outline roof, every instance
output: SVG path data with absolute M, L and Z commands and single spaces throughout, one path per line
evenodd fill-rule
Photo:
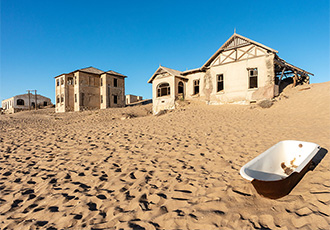
M 106 72 L 103 73 L 106 73 L 118 76 L 125 78 L 128 77 L 112 70 L 110 70 Z
M 275 59 L 276 64 L 277 64 L 286 69 L 286 70 L 290 70 L 294 72 L 296 71 L 297 72 L 303 75 L 310 75 L 314 76 L 315 75 L 302 69 L 293 65 L 278 57 L 278 55 L 276 55 L 274 61 Z
M 93 74 L 100 75 L 104 73 L 106 73 L 122 77 L 126 78 L 127 76 L 121 74 L 112 70 L 110 70 L 106 72 L 105 72 L 101 70 L 91 66 L 92 67 L 88 67 L 80 69 L 75 70 L 69 73 L 64 73 L 59 75 L 54 78 L 56 78 L 63 75 L 67 74 L 71 74 L 77 72 L 81 72 Z
M 262 44 L 245 37 L 241 35 L 235 33 L 215 52 L 213 55 L 201 68 L 202 69 L 209 66 L 212 62 L 221 52 L 239 47 L 248 45 L 249 44 L 253 44 L 274 53 L 278 53 L 278 51 L 266 46 Z
M 181 77 L 179 78 L 189 79 L 184 76 L 183 76 L 181 71 L 176 70 L 162 66 L 160 65 L 153 75 L 152 76 L 148 81 L 148 83 L 152 83 L 152 82 L 157 75 L 158 74 L 163 71 L 164 71 L 175 77 Z

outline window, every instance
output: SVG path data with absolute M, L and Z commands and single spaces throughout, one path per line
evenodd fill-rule
M 65 84 L 64 83 L 64 78 L 61 78 L 61 85 Z
M 77 94 L 75 94 L 74 96 L 75 104 L 77 101 Z
M 35 108 L 35 102 L 32 102 L 31 104 L 32 108 Z
M 77 77 L 75 75 L 74 79 L 74 83 L 76 86 L 77 82 Z
M 178 93 L 180 94 L 184 94 L 184 86 L 183 82 L 179 82 L 178 85 Z
M 115 77 L 114 80 L 114 87 L 118 87 L 118 81 Z
M 60 84 L 60 82 L 58 78 L 56 81 L 56 85 L 59 86 Z
M 73 85 L 73 78 L 72 77 L 68 77 L 68 81 L 67 84 L 69 85 Z
M 103 96 L 101 94 L 101 103 L 103 103 Z
M 61 98 L 61 103 L 64 102 L 64 95 L 62 93 Z
M 60 97 L 58 95 L 57 98 L 56 102 L 59 103 L 60 103 Z
M 224 89 L 224 79 L 223 74 L 219 74 L 218 76 L 217 74 L 217 92 L 225 90 Z
M 104 79 L 100 78 L 100 85 L 103 86 L 103 80 Z
M 117 95 L 113 95 L 114 99 L 114 104 L 117 104 L 118 102 L 118 96 Z
M 157 97 L 160 97 L 170 95 L 170 85 L 167 83 L 162 83 L 158 85 L 157 88 Z
M 249 89 L 258 88 L 258 69 L 256 68 L 252 68 L 254 69 L 248 69 L 249 75 Z
M 24 105 L 24 100 L 22 99 L 17 99 L 17 105 Z
M 194 94 L 199 94 L 199 86 L 200 80 L 198 79 L 199 80 L 194 80 L 193 82 L 194 90 Z
M 47 106 L 48 105 L 47 101 L 44 101 L 43 106 Z

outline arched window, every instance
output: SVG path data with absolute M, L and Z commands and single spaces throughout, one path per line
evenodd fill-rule
M 24 100 L 22 99 L 17 99 L 17 105 L 24 105 Z
M 184 86 L 183 82 L 179 82 L 178 85 L 178 93 L 180 94 L 184 94 Z
M 170 95 L 170 85 L 167 83 L 162 83 L 158 85 L 157 88 L 157 97 L 160 97 Z

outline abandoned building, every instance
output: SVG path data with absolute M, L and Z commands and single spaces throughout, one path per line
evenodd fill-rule
M 141 96 L 139 96 L 128 94 L 125 96 L 126 100 L 126 105 L 132 104 L 133 103 L 138 102 L 143 100 L 143 97 Z
M 126 76 L 111 70 L 106 72 L 92 67 L 79 69 L 67 74 L 62 74 L 55 77 L 55 84 L 56 104 L 55 111 L 58 112 L 77 111 L 97 109 L 103 109 L 113 107 L 121 107 L 125 106 L 125 80 Z
M 313 74 L 286 62 L 277 55 L 278 51 L 259 43 L 238 34 L 234 33 L 211 57 L 202 67 L 195 69 L 184 71 L 180 71 L 160 66 L 148 81 L 148 83 L 152 83 L 153 112 L 157 113 L 162 110 L 169 110 L 175 108 L 175 101 L 179 99 L 198 100 L 204 101 L 209 104 L 214 104 L 237 103 L 246 104 L 265 99 L 271 99 L 278 95 L 284 87 L 291 83 L 294 85 L 301 84 L 309 84 L 309 77 Z
M 13 113 L 25 110 L 33 109 L 42 107 L 50 105 L 53 105 L 50 98 L 37 94 L 36 95 L 34 94 L 29 93 L 25 94 L 17 95 L 8 99 L 3 100 L 2 103 L 2 108 L 5 114 L 6 113 Z

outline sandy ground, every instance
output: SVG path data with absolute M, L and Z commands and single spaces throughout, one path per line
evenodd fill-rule
M 150 115 L 151 105 L 126 108 L 56 114 L 50 109 L 0 116 L 0 229 L 225 229 L 329 229 L 330 221 L 330 153 L 326 155 L 313 171 L 309 171 L 291 192 L 285 197 L 275 200 L 264 198 L 257 193 L 251 183 L 240 177 L 239 170 L 243 165 L 281 140 L 299 140 L 317 143 L 326 151 L 330 151 L 330 82 L 319 84 L 286 89 L 280 99 L 271 108 L 265 109 L 255 106 L 230 105 L 210 106 L 200 103 L 194 103 L 183 105 L 175 111 L 157 117 Z

